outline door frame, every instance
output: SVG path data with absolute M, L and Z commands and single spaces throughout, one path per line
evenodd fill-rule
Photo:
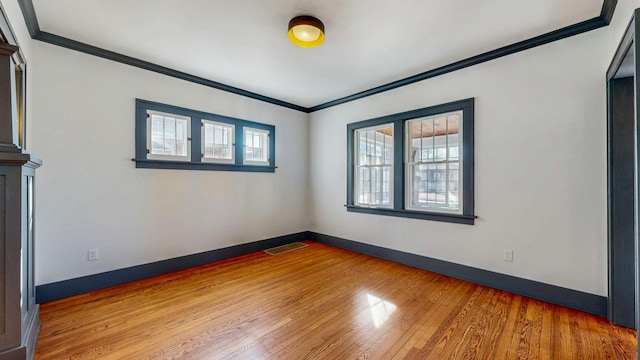
M 614 113 L 613 109 L 614 79 L 623 62 L 628 51 L 632 51 L 634 55 L 633 60 L 633 100 L 634 104 L 633 125 L 634 144 L 633 149 L 634 178 L 633 187 L 634 214 L 633 218 L 634 246 L 633 256 L 634 270 L 635 304 L 635 328 L 638 329 L 640 322 L 640 288 L 639 284 L 640 264 L 640 249 L 638 245 L 639 223 L 638 219 L 640 198 L 639 186 L 640 154 L 639 142 L 640 136 L 640 78 L 640 62 L 638 58 L 640 54 L 640 45 L 634 36 L 640 33 L 640 9 L 636 9 L 620 43 L 615 53 L 606 75 L 607 85 L 607 180 L 608 220 L 608 275 L 609 285 L 608 310 L 609 320 L 613 322 L 613 315 L 616 304 L 615 300 L 612 296 L 612 288 L 616 280 L 616 274 L 612 262 L 612 256 L 617 246 L 612 228 L 612 201 L 613 197 L 612 188 L 614 172 L 612 165 L 612 149 L 615 145 L 615 139 L 612 135 L 613 117 Z

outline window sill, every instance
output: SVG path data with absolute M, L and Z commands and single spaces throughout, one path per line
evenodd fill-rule
M 273 166 L 255 165 L 240 165 L 224 163 L 219 163 L 203 162 L 199 163 L 183 161 L 152 160 L 146 159 L 134 159 L 131 160 L 136 162 L 136 168 L 163 169 L 190 170 L 226 171 L 249 172 L 261 172 L 274 173 L 277 167 Z
M 390 216 L 410 218 L 417 219 L 438 221 L 456 223 L 470 225 L 474 225 L 474 221 L 478 217 L 474 215 L 448 214 L 444 213 L 427 212 L 407 210 L 399 210 L 384 208 L 370 208 L 351 205 L 345 205 L 348 212 L 354 212 Z

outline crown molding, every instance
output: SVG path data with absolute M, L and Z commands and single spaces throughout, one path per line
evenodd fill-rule
M 577 35 L 609 25 L 612 16 L 617 4 L 617 0 L 605 0 L 600 15 L 594 18 L 547 33 L 509 45 L 430 70 L 357 93 L 314 106 L 309 109 L 312 112 L 328 108 L 377 94 L 456 71 L 536 47 Z
M 276 105 L 303 112 L 308 112 L 308 108 L 277 99 L 208 79 L 166 67 L 88 44 L 47 32 L 40 29 L 32 0 L 18 0 L 20 6 L 30 35 L 33 39 L 102 58 L 147 70 L 227 92 Z
M 600 15 L 591 19 L 490 51 L 414 75 L 311 107 L 305 107 L 221 83 L 118 53 L 44 31 L 40 29 L 32 0 L 18 0 L 30 35 L 33 39 L 114 61 L 144 69 L 227 92 L 306 113 L 310 113 L 360 99 L 449 73 L 560 40 L 577 35 L 609 25 L 617 4 L 617 0 L 604 0 Z

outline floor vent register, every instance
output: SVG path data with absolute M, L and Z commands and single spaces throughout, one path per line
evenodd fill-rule
M 303 248 L 308 246 L 309 245 L 299 242 L 296 242 L 292 243 L 276 247 L 265 250 L 263 251 L 271 255 L 278 255 L 287 252 Z

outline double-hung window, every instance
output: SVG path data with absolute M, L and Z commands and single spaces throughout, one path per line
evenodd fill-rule
M 349 124 L 347 128 L 348 138 L 347 211 L 470 224 L 474 224 L 473 173 L 473 122 L 474 118 L 473 99 L 468 99 Z
M 260 172 L 275 172 L 275 126 L 246 120 L 137 99 L 136 104 L 136 156 L 133 160 L 139 168 L 185 169 Z
M 355 163 L 354 176 L 355 194 L 354 203 L 360 206 L 371 207 L 392 207 L 392 201 L 393 146 L 393 124 L 384 124 L 377 126 L 355 130 L 355 145 L 358 150 L 358 156 L 354 158 Z
M 459 201 L 462 190 L 462 168 L 463 158 L 459 156 L 462 143 L 461 138 L 461 120 L 463 116 L 462 111 L 457 111 L 452 113 L 435 115 L 406 121 L 407 142 L 405 148 L 407 152 L 406 157 L 406 179 L 407 193 L 406 208 L 414 210 L 426 210 L 456 213 L 460 215 L 462 208 Z

